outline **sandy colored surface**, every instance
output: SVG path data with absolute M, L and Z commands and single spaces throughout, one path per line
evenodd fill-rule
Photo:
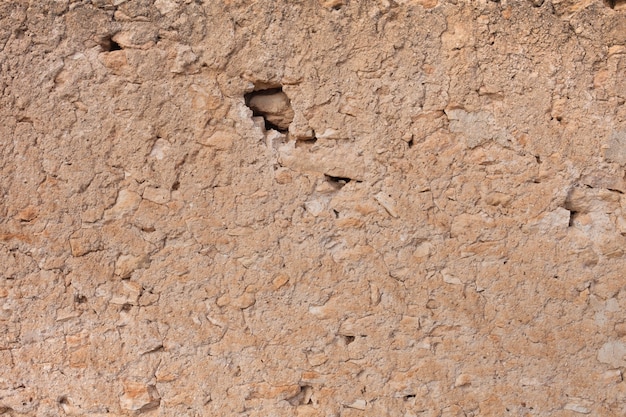
M 626 416 L 626 141 L 626 1 L 522 0 L 517 1 L 407 0 L 215 0 L 0 0 L 0 416 L 316 416 L 329 417 Z

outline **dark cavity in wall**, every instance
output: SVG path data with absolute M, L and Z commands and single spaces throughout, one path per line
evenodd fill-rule
M 570 227 L 574 226 L 574 223 L 576 218 L 578 214 L 578 212 L 573 210 L 569 210 L 570 214 L 568 225 Z
M 119 44 L 112 39 L 112 36 L 107 36 L 100 41 L 99 44 L 103 52 L 110 52 L 112 51 L 121 50 L 122 48 Z
M 626 0 L 604 0 L 605 4 L 606 4 L 613 9 L 622 10 L 626 10 Z
M 324 176 L 327 182 L 331 183 L 330 184 L 339 188 L 341 188 L 351 181 L 351 178 L 343 177 L 338 177 L 325 174 Z
M 265 89 L 259 89 L 246 94 L 244 97 L 246 105 L 253 111 L 253 116 L 258 117 L 263 117 L 265 124 L 265 128 L 268 130 L 272 129 L 282 133 L 288 132 L 289 126 L 293 120 L 294 114 L 289 97 L 283 92 L 282 87 Z

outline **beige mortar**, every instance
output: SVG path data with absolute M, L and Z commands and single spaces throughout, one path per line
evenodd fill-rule
M 581 0 L 458 1 L 446 0 L 195 1 L 187 0 L 0 0 L 0 415 L 13 416 L 485 416 L 626 416 L 626 316 L 626 7 L 623 1 Z M 273 102 L 246 107 L 246 96 L 271 89 Z

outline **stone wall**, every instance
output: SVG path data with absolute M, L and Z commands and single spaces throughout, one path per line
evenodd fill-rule
M 626 236 L 626 4 L 625 0 L 297 0 L 0 0 L 0 416 L 303 416 L 621 416 L 626 414 Z

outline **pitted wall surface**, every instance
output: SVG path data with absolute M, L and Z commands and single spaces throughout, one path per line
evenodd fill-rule
M 464 1 L 458 0 L 223 0 L 17 0 L 0 2 L 0 416 L 391 416 L 414 417 L 507 416 L 621 416 L 626 414 L 626 173 L 626 5 L 623 1 L 575 0 Z

